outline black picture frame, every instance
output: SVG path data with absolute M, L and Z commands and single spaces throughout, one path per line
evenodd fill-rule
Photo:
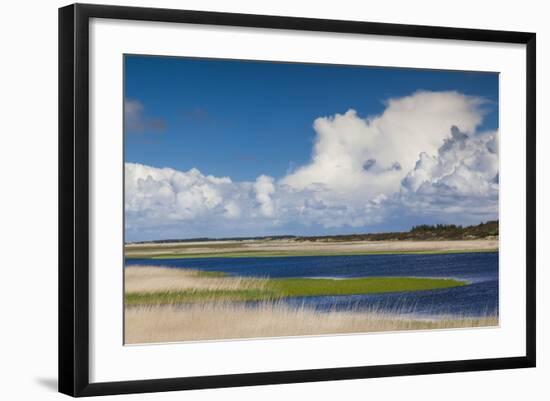
M 72 396 L 87 396 L 244 386 L 412 375 L 534 367 L 536 362 L 535 247 L 536 225 L 535 183 L 536 75 L 536 34 L 534 33 L 377 23 L 198 11 L 78 4 L 59 8 L 59 343 L 59 391 Z M 526 48 L 526 108 L 527 194 L 526 231 L 527 235 L 526 262 L 526 352 L 524 356 L 514 357 L 389 365 L 254 373 L 95 383 L 89 382 L 89 195 L 89 99 L 89 22 L 91 18 L 150 21 L 245 27 L 344 33 L 524 44 Z

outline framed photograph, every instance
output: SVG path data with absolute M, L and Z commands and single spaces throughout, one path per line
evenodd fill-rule
M 76 4 L 59 9 L 59 390 L 65 394 L 83 396 L 535 367 L 535 33 L 531 33 L 194 11 Z

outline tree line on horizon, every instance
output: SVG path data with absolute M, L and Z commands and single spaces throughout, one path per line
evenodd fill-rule
M 436 224 L 432 225 L 424 224 L 414 226 L 407 232 L 391 232 L 329 236 L 296 237 L 296 240 L 301 241 L 368 241 L 414 240 L 456 240 L 496 238 L 499 234 L 499 220 L 492 220 L 475 225 L 466 226 L 451 224 Z
M 172 239 L 156 240 L 133 242 L 134 244 L 149 243 L 159 243 L 198 242 L 230 240 L 263 240 L 290 239 L 298 241 L 380 241 L 403 240 L 450 240 L 495 238 L 499 236 L 499 220 L 492 220 L 475 225 L 466 226 L 451 224 L 437 224 L 431 225 L 427 224 L 415 225 L 409 231 L 356 234 L 313 236 L 277 235 L 270 236 L 213 238 L 205 237 L 185 239 Z

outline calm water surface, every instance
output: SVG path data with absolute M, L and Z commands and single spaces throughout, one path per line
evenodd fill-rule
M 367 255 L 234 258 L 164 259 L 160 260 L 144 259 L 127 259 L 125 265 L 161 265 L 176 268 L 189 268 L 210 271 L 220 271 L 231 275 L 274 278 L 298 277 L 336 278 L 390 276 L 453 278 L 467 280 L 469 284 L 462 287 L 436 290 L 365 295 L 302 297 L 289 298 L 284 302 L 298 306 L 304 305 L 320 310 L 339 310 L 376 308 L 393 312 L 397 307 L 404 313 L 425 316 L 448 314 L 470 316 L 479 316 L 488 313 L 498 313 L 498 252 L 472 253 L 421 255 Z

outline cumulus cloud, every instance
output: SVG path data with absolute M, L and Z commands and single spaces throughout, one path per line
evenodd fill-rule
M 355 110 L 350 110 L 345 113 L 316 119 L 313 126 L 317 134 L 310 164 L 301 167 L 283 179 L 284 183 L 299 188 L 305 188 L 311 185 L 322 184 L 336 191 L 346 193 L 359 190 L 363 196 L 374 196 L 396 189 L 400 181 L 409 170 L 413 168 L 420 153 L 435 154 L 443 140 L 448 136 L 450 127 L 454 125 L 466 133 L 473 133 L 483 118 L 482 99 L 463 95 L 456 92 L 418 92 L 413 95 L 388 101 L 385 111 L 378 117 L 360 118 Z
M 474 218 L 493 218 L 498 215 L 499 168 L 498 145 L 498 133 L 494 131 L 471 135 L 462 132 L 454 125 L 451 129 L 451 136 L 445 139 L 443 144 L 438 150 L 437 154 L 433 155 L 422 152 L 414 167 L 401 182 L 400 200 L 406 205 L 417 212 L 437 214 L 441 216 L 448 214 L 470 215 Z
M 256 195 L 256 200 L 259 202 L 261 211 L 264 216 L 269 217 L 273 216 L 274 210 L 273 200 L 270 198 L 275 191 L 275 187 L 273 183 L 273 178 L 265 175 L 260 175 L 256 180 L 254 187 Z
M 313 124 L 316 135 L 310 162 L 295 169 L 279 179 L 264 174 L 249 182 L 234 182 L 228 177 L 215 177 L 194 169 L 185 172 L 167 168 L 162 169 L 131 163 L 126 163 L 126 212 L 127 230 L 137 237 L 146 233 L 180 237 L 199 236 L 260 235 L 301 231 L 305 226 L 322 229 L 355 228 L 360 231 L 391 218 L 414 215 L 439 218 L 443 221 L 469 222 L 498 216 L 498 132 L 477 132 L 484 115 L 484 100 L 454 92 L 418 92 L 409 96 L 387 101 L 383 114 L 362 118 L 355 110 L 316 119 Z

